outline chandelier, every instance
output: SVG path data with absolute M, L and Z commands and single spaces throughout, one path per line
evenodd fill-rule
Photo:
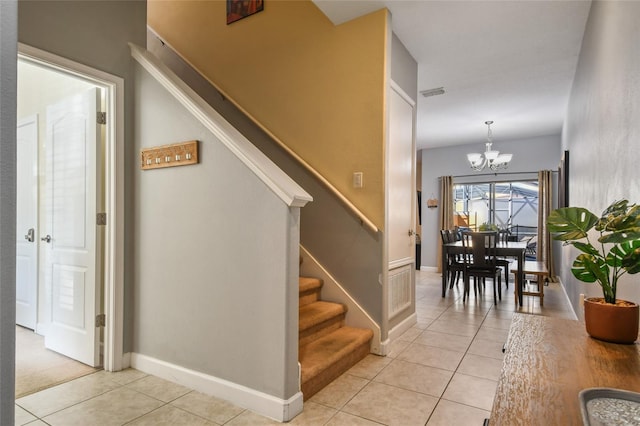
M 486 121 L 485 123 L 488 128 L 486 147 L 486 151 L 482 154 L 478 153 L 470 153 L 466 155 L 471 168 L 475 171 L 480 171 L 487 167 L 492 170 L 506 169 L 512 158 L 512 154 L 500 154 L 499 151 L 492 150 L 492 136 L 491 125 L 494 121 Z

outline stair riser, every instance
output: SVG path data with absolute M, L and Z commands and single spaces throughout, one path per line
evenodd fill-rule
M 320 288 L 304 292 L 301 292 L 299 296 L 299 306 L 301 307 L 317 301 L 320 300 Z
M 364 358 L 370 353 L 370 342 L 365 342 L 347 356 L 342 358 L 337 362 L 330 366 L 321 373 L 311 378 L 307 381 L 301 384 L 301 388 L 304 400 L 307 400 L 338 377 L 344 372 Z
M 299 346 L 303 346 L 328 334 L 345 325 L 345 314 L 341 314 L 307 329 L 299 332 Z

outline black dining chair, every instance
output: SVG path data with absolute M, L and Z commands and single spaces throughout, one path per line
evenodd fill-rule
M 491 278 L 493 282 L 494 298 L 494 303 L 497 304 L 497 300 L 501 298 L 501 268 L 497 265 L 496 246 L 498 238 L 497 232 L 493 231 L 483 231 L 481 232 L 468 232 L 462 234 L 462 241 L 464 249 L 463 259 L 464 263 L 464 284 L 463 301 L 465 301 L 470 291 L 470 278 L 474 277 L 474 296 L 477 298 L 479 287 L 478 278 L 486 279 Z
M 464 268 L 464 262 L 459 254 L 453 254 L 448 256 L 447 271 L 447 280 L 449 283 L 449 288 L 453 288 L 454 282 L 457 287 L 460 278 L 463 274 Z M 448 230 L 441 230 L 441 237 L 443 244 L 454 243 L 456 239 L 454 231 Z
M 498 257 L 496 260 L 498 266 L 504 268 L 505 284 L 506 289 L 508 289 L 510 269 L 511 269 L 511 264 L 513 260 L 503 257 Z M 498 230 L 498 242 L 502 244 L 508 244 L 511 234 L 508 229 Z

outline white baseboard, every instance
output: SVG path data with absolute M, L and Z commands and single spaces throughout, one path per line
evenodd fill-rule
M 434 266 L 421 266 L 420 269 L 420 271 L 431 272 L 437 272 L 438 268 Z
M 575 319 L 576 320 L 580 320 L 580 318 L 577 314 L 574 307 L 573 306 L 569 297 L 566 292 L 565 286 L 563 284 L 561 278 L 557 275 L 558 283 L 563 293 L 567 304 L 571 309 L 572 312 Z
M 417 315 L 415 312 L 412 314 L 390 330 L 389 333 L 389 341 L 393 341 L 400 337 L 405 332 L 412 327 L 417 323 Z
M 264 393 L 232 382 L 189 369 L 137 353 L 130 353 L 130 366 L 141 371 L 187 387 L 215 397 L 220 398 L 264 416 L 282 422 L 287 422 L 303 411 L 303 394 L 299 392 L 289 399 L 285 400 Z
M 381 350 L 379 355 L 386 356 L 389 354 L 390 350 L 389 351 L 390 344 L 396 340 L 405 332 L 412 327 L 417 323 L 417 313 L 412 314 L 390 330 L 388 334 L 388 339 L 387 339 L 381 343 Z

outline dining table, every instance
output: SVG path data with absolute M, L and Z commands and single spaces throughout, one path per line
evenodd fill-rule
M 523 267 L 525 260 L 525 252 L 527 247 L 527 243 L 523 241 L 509 241 L 507 242 L 498 242 L 496 245 L 496 255 L 502 257 L 512 257 L 516 258 L 518 269 L 516 273 L 518 275 L 515 281 L 518 286 L 518 303 L 521 307 L 523 303 L 523 287 L 524 280 Z M 461 241 L 457 241 L 452 243 L 444 243 L 442 246 L 442 295 L 443 299 L 446 294 L 449 259 L 449 255 L 464 254 L 465 249 Z

